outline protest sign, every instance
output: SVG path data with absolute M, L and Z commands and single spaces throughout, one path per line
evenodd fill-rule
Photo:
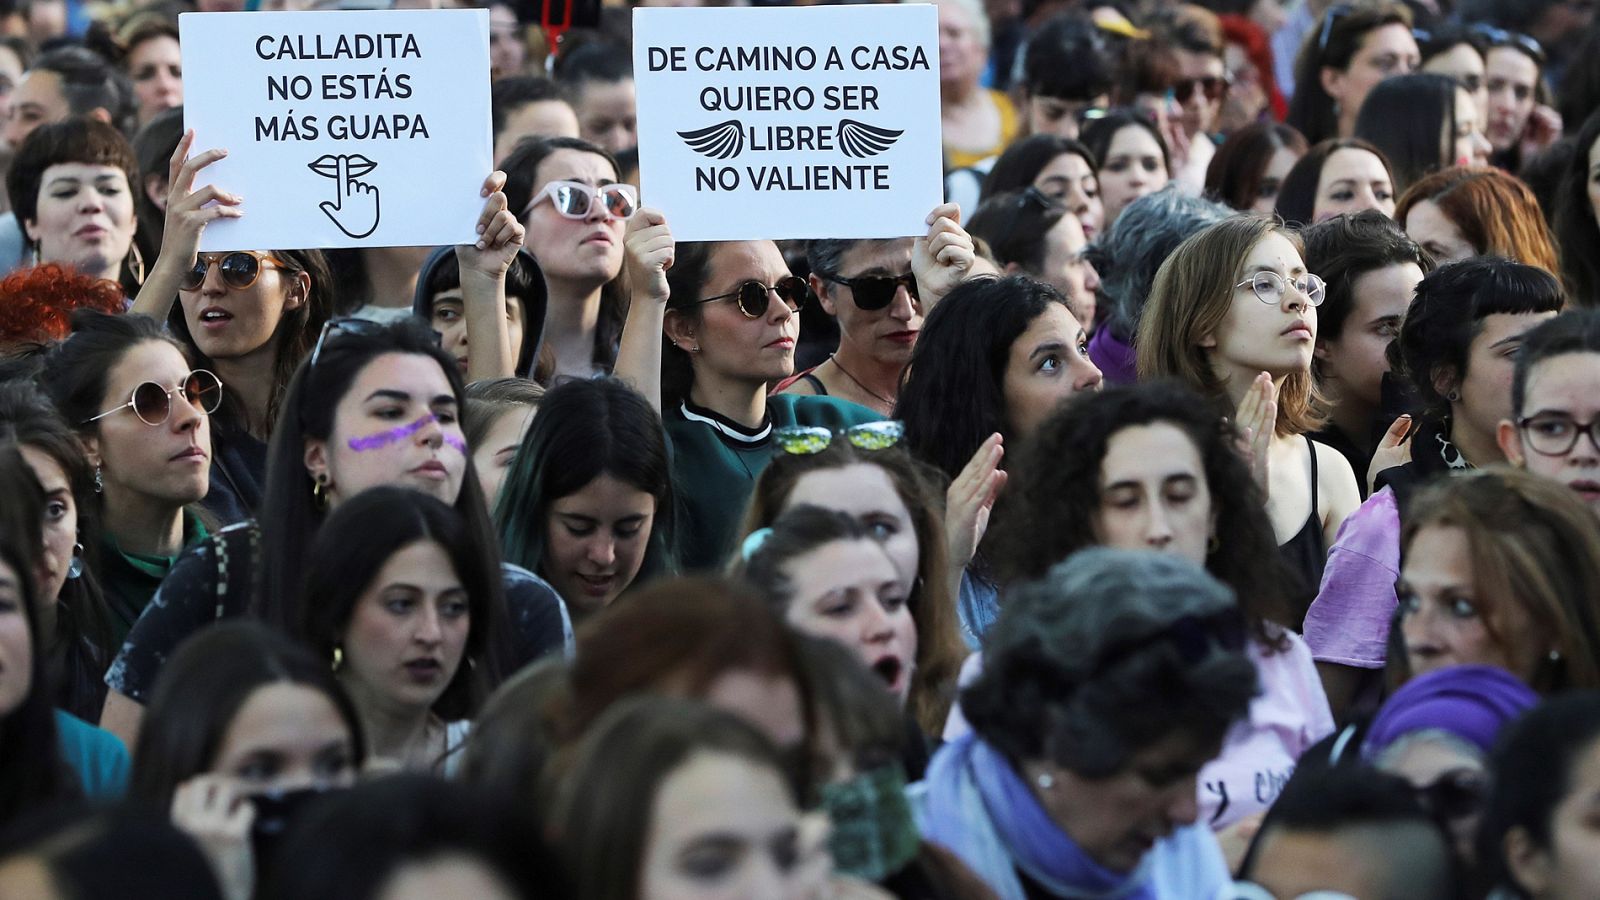
M 787 239 L 835 237 L 886 238 L 925 233 L 925 215 L 942 200 L 937 14 L 934 5 L 885 5 L 777 8 L 642 8 L 634 10 L 634 57 L 643 202 L 662 210 L 679 240 Z
M 475 241 L 482 181 L 492 169 L 487 12 L 482 10 L 193 13 L 180 15 L 186 126 L 197 131 L 193 152 L 224 147 L 229 156 L 202 171 L 196 186 L 212 183 L 242 197 L 243 218 L 213 221 L 203 233 L 202 250 L 442 245 Z

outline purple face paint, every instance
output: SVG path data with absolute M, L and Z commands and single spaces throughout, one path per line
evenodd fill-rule
M 363 437 L 353 437 L 349 441 L 350 449 L 358 453 L 363 453 L 393 444 L 412 436 L 439 419 L 432 413 L 410 423 Z M 461 444 L 461 452 L 466 454 L 466 444 Z M 446 442 L 454 438 L 447 433 L 445 437 Z
M 443 436 L 445 444 L 460 452 L 463 456 L 467 455 L 468 450 L 466 442 L 461 438 L 446 431 Z

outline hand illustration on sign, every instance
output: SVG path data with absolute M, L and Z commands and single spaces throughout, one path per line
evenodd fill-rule
M 834 131 L 839 148 L 845 155 L 854 158 L 870 158 L 888 150 L 904 132 L 843 118 Z M 682 131 L 677 133 L 691 149 L 708 157 L 721 160 L 738 156 L 745 148 L 745 128 L 739 120 L 729 120 L 724 122 L 691 131 Z
M 365 238 L 376 230 L 380 216 L 379 192 L 377 187 L 357 180 L 373 171 L 378 164 L 360 154 L 325 154 L 307 165 L 313 172 L 336 181 L 334 200 L 321 202 L 318 206 L 344 234 L 355 239 Z

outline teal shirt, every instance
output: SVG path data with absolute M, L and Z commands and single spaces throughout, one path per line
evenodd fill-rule
M 107 803 L 120 800 L 126 792 L 131 767 L 129 754 L 122 741 L 109 732 L 90 724 L 58 709 L 55 713 L 59 748 L 63 759 L 78 777 L 85 796 L 91 801 Z
M 97 573 L 103 587 L 113 630 L 113 647 L 120 647 L 178 557 L 127 553 L 120 548 L 114 537 L 107 533 L 102 535 L 101 556 Z M 208 537 L 209 532 L 204 522 L 191 508 L 184 509 L 184 548 Z
M 831 397 L 781 394 L 768 398 L 768 420 L 754 432 L 686 403 L 665 412 L 664 423 L 672 454 L 673 485 L 677 498 L 676 538 L 683 571 L 720 569 L 735 545 L 737 527 L 744 514 L 755 480 L 772 459 L 771 430 L 791 425 L 822 426 L 838 431 L 862 423 L 882 420 L 884 416 L 865 407 Z

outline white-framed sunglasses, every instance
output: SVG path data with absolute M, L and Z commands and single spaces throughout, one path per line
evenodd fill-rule
M 609 217 L 625 219 L 631 216 L 638 208 L 639 203 L 637 193 L 631 185 L 616 183 L 595 186 L 573 181 L 558 180 L 549 182 L 528 204 L 524 211 L 524 218 L 545 198 L 549 198 L 558 213 L 568 218 L 583 219 L 589 216 L 595 203 L 599 203 Z

